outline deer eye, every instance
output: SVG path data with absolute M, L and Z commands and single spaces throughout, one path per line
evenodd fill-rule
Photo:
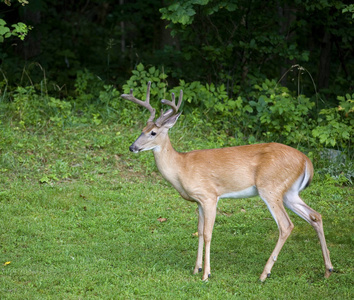
M 151 130 L 151 135 L 154 136 L 156 135 L 156 132 L 152 131 Z

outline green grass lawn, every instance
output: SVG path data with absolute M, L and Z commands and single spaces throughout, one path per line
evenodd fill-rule
M 224 199 L 219 202 L 211 249 L 212 276 L 208 283 L 200 281 L 201 275 L 192 275 L 197 249 L 197 238 L 193 235 L 197 230 L 196 204 L 184 201 L 171 186 L 162 179 L 155 168 L 152 153 L 132 154 L 127 149 L 139 132 L 111 125 L 107 125 L 35 132 L 1 125 L 0 145 L 0 299 L 237 299 L 353 299 L 353 186 L 340 186 L 329 177 L 316 175 L 313 184 L 301 194 L 306 202 L 322 214 L 327 242 L 335 272 L 328 280 L 323 277 L 324 267 L 319 243 L 313 228 L 294 214 L 288 213 L 296 227 L 280 254 L 269 278 L 263 285 L 257 280 L 278 238 L 277 227 L 261 198 L 243 199 Z M 177 149 L 209 147 L 201 138 L 193 142 L 175 129 Z M 158 218 L 167 218 L 161 223 Z

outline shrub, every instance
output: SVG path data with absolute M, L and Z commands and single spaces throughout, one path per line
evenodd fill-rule
M 318 123 L 317 127 L 312 130 L 312 133 L 319 143 L 323 145 L 333 147 L 338 146 L 343 149 L 343 148 L 350 147 L 354 142 L 354 94 L 352 95 L 347 94 L 345 97 L 339 95 L 337 98 L 340 102 L 339 106 L 337 107 L 326 109 L 322 109 L 319 114 Z
M 42 127 L 50 124 L 61 127 L 83 123 L 88 123 L 98 125 L 105 121 L 114 120 L 130 127 L 137 122 L 145 123 L 147 111 L 120 98 L 120 93 L 128 93 L 134 88 L 134 97 L 145 100 L 147 82 L 151 80 L 151 103 L 158 110 L 162 108 L 161 99 L 171 99 L 171 93 L 178 95 L 180 90 L 183 89 L 183 101 L 181 109 L 184 113 L 184 119 L 193 130 L 198 130 L 203 134 L 218 137 L 226 135 L 237 137 L 239 143 L 248 143 L 276 141 L 295 146 L 301 145 L 310 148 L 317 148 L 334 147 L 345 152 L 351 156 L 350 150 L 353 143 L 353 128 L 354 124 L 353 111 L 354 95 L 338 96 L 340 103 L 338 107 L 322 109 L 317 117 L 314 107 L 314 103 L 304 95 L 294 95 L 288 88 L 278 85 L 275 80 L 269 80 L 251 79 L 250 88 L 245 92 L 239 91 L 235 97 L 229 97 L 225 85 L 204 84 L 198 81 L 190 82 L 180 80 L 178 85 L 170 89 L 167 82 L 168 75 L 161 69 L 152 66 L 147 68 L 140 63 L 125 84 L 122 91 L 111 85 L 105 85 L 102 80 L 87 70 L 79 71 L 75 83 L 75 97 L 61 99 L 49 94 L 38 85 L 19 87 L 11 90 L 4 81 L 0 84 L 0 89 L 6 91 L 1 99 L 0 116 L 17 122 L 24 127 L 29 126 Z
M 307 147 L 316 147 L 320 145 L 323 147 L 336 146 L 346 149 L 352 144 L 353 128 L 353 96 L 339 97 L 340 107 L 320 110 L 318 119 L 314 109 L 315 103 L 303 95 L 294 95 L 288 88 L 278 85 L 275 80 L 254 80 L 246 94 L 241 91 L 234 99 L 229 97 L 224 85 L 216 86 L 212 84 L 206 84 L 196 81 L 190 83 L 180 80 L 178 85 L 168 91 L 166 79 L 168 75 L 153 67 L 147 69 L 140 63 L 131 77 L 123 87 L 124 93 L 129 93 L 130 89 L 134 88 L 134 94 L 137 98 L 145 99 L 147 82 L 151 80 L 151 97 L 158 99 L 152 101 L 155 108 L 161 108 L 159 99 L 169 98 L 171 92 L 178 94 L 182 88 L 184 101 L 181 108 L 188 117 L 189 121 L 196 126 L 203 124 L 206 132 L 218 134 L 222 131 L 248 142 L 265 141 L 277 141 L 292 145 L 307 145 Z
M 303 95 L 294 96 L 286 87 L 278 86 L 275 80 L 266 80 L 262 83 L 253 85 L 253 90 L 248 97 L 248 103 L 251 107 L 252 111 L 248 110 L 248 116 L 250 120 L 248 127 L 250 129 L 250 134 L 267 141 L 278 141 L 293 145 L 299 143 L 304 144 L 309 142 L 310 137 L 310 129 L 313 125 L 313 121 L 311 117 L 312 110 L 314 103 L 308 98 Z

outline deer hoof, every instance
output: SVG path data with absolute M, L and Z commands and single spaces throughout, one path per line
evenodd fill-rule
M 259 278 L 259 280 L 262 284 L 263 283 L 266 281 L 267 277 L 266 273 L 265 275 L 263 272 Z
M 260 282 L 263 283 L 265 282 L 267 278 L 270 278 L 271 274 L 272 273 L 267 273 L 269 274 L 262 274 L 259 279 Z
M 199 273 L 202 272 L 202 268 L 199 268 L 198 271 Z
M 329 278 L 333 271 L 333 269 L 331 268 L 329 269 L 327 269 L 324 276 L 325 278 Z

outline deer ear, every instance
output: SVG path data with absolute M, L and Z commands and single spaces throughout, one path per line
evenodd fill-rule
M 164 122 L 163 126 L 168 128 L 172 128 L 175 124 L 178 118 L 181 114 L 181 112 L 169 118 Z

